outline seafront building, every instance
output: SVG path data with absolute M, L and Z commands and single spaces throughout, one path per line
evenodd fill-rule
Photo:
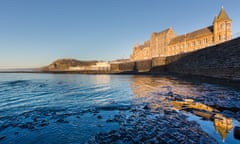
M 69 67 L 69 69 L 67 70 L 72 71 L 110 71 L 110 63 L 108 62 L 103 61 L 99 62 L 95 63 L 97 64 L 86 66 L 73 66 Z
M 134 46 L 133 51 L 130 57 L 130 61 L 134 61 L 150 59 L 157 57 L 163 57 L 181 54 L 190 52 L 204 48 L 209 46 L 218 44 L 232 39 L 232 21 L 228 15 L 227 14 L 223 7 L 222 7 L 218 15 L 219 16 L 214 17 L 213 24 L 204 28 L 188 33 L 181 35 L 176 35 L 173 29 L 174 28 L 169 28 L 161 32 L 157 33 L 155 32 L 151 34 L 150 40 L 145 41 L 142 45 L 138 44 Z

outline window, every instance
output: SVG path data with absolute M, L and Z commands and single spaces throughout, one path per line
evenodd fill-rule
M 192 46 L 195 46 L 195 41 L 193 41 L 192 44 Z
M 219 35 L 219 40 L 221 40 L 221 35 Z
M 231 29 L 231 23 L 227 23 L 227 29 Z
M 221 29 L 225 29 L 225 23 L 222 23 L 220 27 Z
M 208 39 L 206 37 L 205 42 L 206 43 L 208 43 Z
M 225 34 L 223 38 L 225 40 L 227 40 L 227 38 Z

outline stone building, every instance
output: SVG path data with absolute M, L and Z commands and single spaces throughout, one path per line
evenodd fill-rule
M 222 7 L 218 15 L 218 16 L 215 17 L 212 25 L 192 32 L 181 35 L 177 35 L 175 34 L 173 29 L 169 28 L 161 32 L 157 33 L 152 33 L 150 40 L 146 41 L 145 41 L 143 45 L 138 45 L 138 44 L 133 48 L 133 52 L 130 57 L 131 60 L 134 61 L 149 59 L 151 59 L 157 57 L 163 57 L 170 56 L 193 51 L 204 48 L 209 46 L 218 44 L 232 39 L 232 21 L 229 17 L 225 11 L 223 7 Z

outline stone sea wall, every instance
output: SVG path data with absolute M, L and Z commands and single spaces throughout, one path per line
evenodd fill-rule
M 115 63 L 111 64 L 111 73 L 130 73 L 135 72 L 136 68 L 136 63 L 134 62 L 126 62 L 124 63 Z
M 142 73 L 140 72 L 149 73 L 157 73 L 168 72 L 191 75 L 195 75 L 211 77 L 224 79 L 235 80 L 240 81 L 240 37 L 224 43 L 209 47 L 196 51 L 189 53 L 174 56 L 153 58 L 154 59 L 140 61 L 124 63 L 114 64 L 111 65 L 111 73 L 125 73 L 129 72 L 134 73 Z
M 217 45 L 210 47 L 194 52 L 188 54 L 177 58 L 177 60 L 172 60 L 176 58 L 166 58 L 173 61 L 167 64 L 166 66 L 166 71 L 171 72 L 185 74 L 198 75 L 211 77 L 227 79 L 234 80 L 240 80 L 240 38 L 237 38 L 230 41 Z

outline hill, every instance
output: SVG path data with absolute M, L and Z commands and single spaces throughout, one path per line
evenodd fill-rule
M 68 70 L 70 66 L 71 67 L 82 66 L 87 66 L 94 65 L 99 61 L 94 60 L 90 61 L 82 61 L 74 59 L 59 59 L 55 61 L 48 65 L 48 66 L 41 68 L 41 71 L 61 71 Z

